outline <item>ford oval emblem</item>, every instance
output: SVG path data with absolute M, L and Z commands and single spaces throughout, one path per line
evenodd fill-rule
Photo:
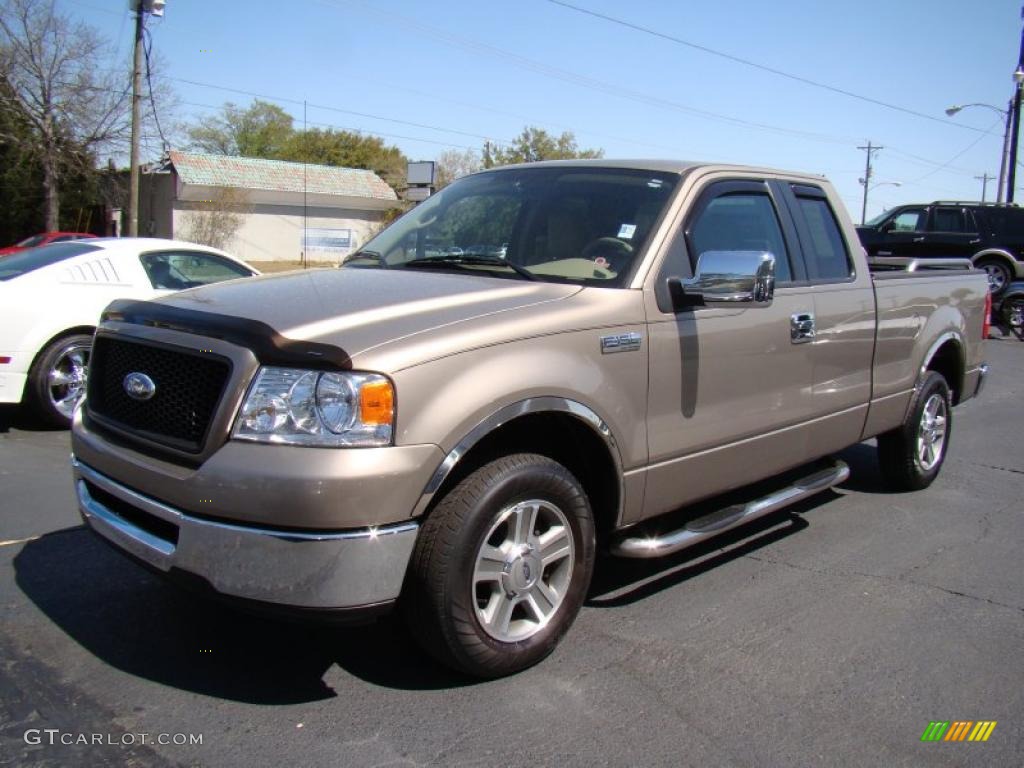
M 146 401 L 152 398 L 156 391 L 156 386 L 152 379 L 146 374 L 139 372 L 131 372 L 125 376 L 123 383 L 123 387 L 127 395 L 133 399 L 140 401 Z

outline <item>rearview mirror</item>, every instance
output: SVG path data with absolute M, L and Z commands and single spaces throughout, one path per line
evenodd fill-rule
M 708 251 L 701 254 L 698 260 L 696 274 L 692 279 L 684 281 L 677 277 L 668 278 L 668 286 L 674 308 L 679 309 L 688 306 L 702 305 L 706 306 L 727 305 L 746 307 L 766 307 L 771 305 L 774 293 L 775 273 L 775 256 L 769 252 L 753 251 Z

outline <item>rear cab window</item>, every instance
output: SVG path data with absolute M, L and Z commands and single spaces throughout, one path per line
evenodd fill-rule
M 822 189 L 814 185 L 791 185 L 796 204 L 795 213 L 809 281 L 814 282 L 840 282 L 855 279 L 855 269 L 838 221 Z M 894 221 L 903 216 L 905 212 L 896 216 Z
M 54 243 L 7 256 L 0 259 L 0 281 L 6 281 L 45 267 L 94 251 L 102 250 L 99 246 L 89 245 L 81 241 Z

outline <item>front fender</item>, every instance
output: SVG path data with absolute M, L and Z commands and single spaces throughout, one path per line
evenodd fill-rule
M 465 451 L 494 428 L 518 415 L 548 411 L 566 412 L 584 421 L 611 446 L 621 474 L 647 463 L 647 344 L 636 351 L 601 355 L 600 336 L 633 332 L 644 333 L 642 324 L 616 327 L 569 332 L 486 347 L 426 363 L 394 374 L 397 403 L 396 444 L 437 443 L 447 458 L 438 469 L 438 485 Z

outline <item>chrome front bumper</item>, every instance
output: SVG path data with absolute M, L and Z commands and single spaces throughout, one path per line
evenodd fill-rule
M 92 469 L 71 456 L 80 514 L 91 529 L 118 547 L 164 573 L 179 570 L 201 577 L 216 591 L 224 595 L 297 608 L 336 609 L 355 608 L 390 601 L 398 598 L 419 525 L 413 522 L 334 533 L 306 533 L 235 525 L 196 518 L 137 492 Z

